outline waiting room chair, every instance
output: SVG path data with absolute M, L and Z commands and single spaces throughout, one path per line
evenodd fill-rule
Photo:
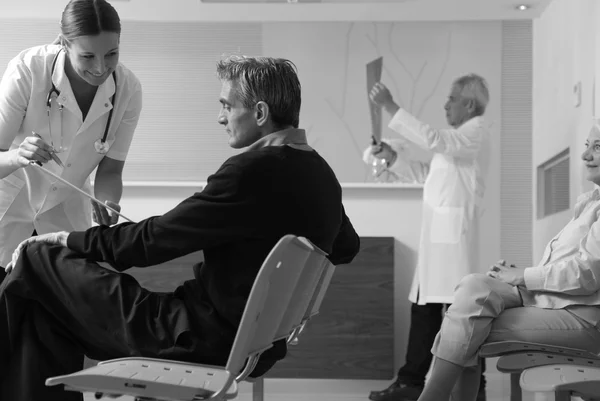
M 520 379 L 521 389 L 534 392 L 554 392 L 555 397 L 555 401 L 570 401 L 573 396 L 579 397 L 586 401 L 600 401 L 600 367 L 585 366 L 579 365 L 556 364 L 554 365 L 540 366 L 524 370 Z
M 238 391 L 237 382 L 246 379 L 256 365 L 261 354 L 279 339 L 287 338 L 301 326 L 301 319 L 292 316 L 303 317 L 305 312 L 296 305 L 292 305 L 291 301 L 309 304 L 316 286 L 320 281 L 306 271 L 322 269 L 323 265 L 308 265 L 314 252 L 325 255 L 305 238 L 287 235 L 280 240 L 266 258 L 256 278 L 248 299 L 226 366 L 220 367 L 138 357 L 113 359 L 72 374 L 46 379 L 46 385 L 63 385 L 70 390 L 95 393 L 97 398 L 104 396 L 129 395 L 139 400 L 191 401 L 196 400 L 220 400 L 236 398 Z
M 511 389 L 510 390 L 510 401 L 522 401 L 522 392 L 525 388 L 522 385 L 522 374 L 525 370 L 536 367 L 559 364 L 577 366 L 596 367 L 600 368 L 600 356 L 581 349 L 554 346 L 550 346 L 542 344 L 516 341 L 501 341 L 484 344 L 480 351 L 479 356 L 483 358 L 499 357 L 497 364 L 498 371 L 510 374 Z
M 299 311 L 303 311 L 302 316 L 295 316 L 289 313 L 288 317 L 296 320 L 300 317 L 300 324 L 295 326 L 295 328 L 286 340 L 288 345 L 298 345 L 298 338 L 305 328 L 308 321 L 319 313 L 320 307 L 335 271 L 335 266 L 327 259 L 326 254 L 317 248 L 311 255 L 307 263 L 310 266 L 322 266 L 312 272 L 309 268 L 304 270 L 300 281 L 308 280 L 312 285 L 300 286 L 298 284 L 296 292 L 293 296 L 291 304 L 295 303 Z M 264 377 L 259 377 L 248 381 L 252 382 L 253 397 L 253 401 L 264 401 Z M 314 288 L 312 296 L 308 296 L 309 294 L 304 289 Z

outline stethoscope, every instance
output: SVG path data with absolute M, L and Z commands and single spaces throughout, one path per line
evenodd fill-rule
M 112 75 L 115 85 L 115 92 L 111 98 L 111 102 L 113 106 L 109 112 L 108 118 L 103 136 L 94 142 L 94 146 L 97 153 L 102 154 L 106 154 L 111 146 L 106 141 L 108 134 L 113 113 L 115 102 L 117 87 L 117 79 L 115 71 L 113 71 Z M 50 91 L 48 92 L 46 104 L 50 138 L 52 139 L 51 119 L 52 99 L 52 95 L 55 94 L 57 100 L 61 93 L 55 85 L 52 79 L 58 57 L 62 50 L 61 48 L 54 59 L 51 71 L 51 83 L 52 83 Z M 56 100 L 60 114 L 61 128 L 61 148 L 57 151 L 62 151 L 62 113 L 65 106 Z

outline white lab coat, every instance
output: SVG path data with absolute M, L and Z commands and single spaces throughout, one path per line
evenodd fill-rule
M 68 151 L 58 154 L 64 164 L 64 169 L 51 161 L 43 166 L 78 187 L 90 193 L 91 189 L 89 176 L 98 165 L 104 156 L 95 151 L 94 142 L 103 135 L 110 110 L 114 109 L 107 141 L 111 146 L 106 156 L 116 160 L 125 160 L 142 109 L 142 95 L 140 82 L 133 73 L 121 64 L 116 67 L 118 89 L 112 77 L 100 85 L 85 121 L 74 97 L 69 81 L 64 72 L 65 52 L 58 53 L 60 47 L 56 45 L 47 45 L 24 50 L 9 63 L 0 84 L 0 148 L 15 149 L 33 131 L 41 135 L 47 143 L 51 143 L 46 106 L 46 98 L 52 81 L 61 92 L 59 102 L 64 105 L 62 121 L 56 106 L 52 109 L 51 119 L 53 139 L 59 141 L 62 127 L 62 144 L 68 146 Z M 58 231 L 84 230 L 91 226 L 91 205 L 89 200 L 35 167 L 30 166 L 20 169 L 0 180 L 0 266 L 5 266 L 11 259 L 12 253 L 21 241 L 31 236 L 34 229 L 40 234 Z M 52 76 L 52 64 L 57 54 L 56 65 Z M 115 106 L 110 102 L 116 89 Z
M 424 183 L 422 221 L 417 267 L 414 276 L 409 298 L 411 302 L 420 304 L 433 303 L 453 303 L 454 288 L 465 275 L 480 271 L 479 260 L 479 221 L 483 210 L 482 206 L 490 154 L 489 126 L 482 117 L 474 117 L 456 129 L 434 129 L 400 108 L 389 123 L 390 128 L 408 140 L 433 153 L 428 174 Z M 390 140 L 389 145 L 400 150 L 402 144 L 398 141 Z

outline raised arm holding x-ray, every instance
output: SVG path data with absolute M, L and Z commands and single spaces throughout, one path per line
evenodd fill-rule
M 382 160 L 385 164 L 386 169 L 397 177 L 402 181 L 406 182 L 423 183 L 425 180 L 429 170 L 429 163 L 431 159 L 431 152 L 423 147 L 402 137 L 393 139 L 389 138 L 383 138 L 377 141 L 373 135 L 373 140 L 370 147 L 366 148 L 363 154 L 363 161 L 367 164 L 372 165 L 375 159 Z M 374 110 L 384 110 L 392 117 L 400 107 L 394 101 L 388 89 L 382 84 L 378 82 L 372 88 L 369 94 L 371 103 L 377 106 Z

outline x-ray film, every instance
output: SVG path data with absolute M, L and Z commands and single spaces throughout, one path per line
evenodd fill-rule
M 382 130 L 382 111 L 380 107 L 372 103 L 369 97 L 369 93 L 375 84 L 381 80 L 383 60 L 384 58 L 380 57 L 366 64 L 367 80 L 367 97 L 370 110 L 371 130 L 371 134 L 373 141 L 377 144 L 381 142 Z

